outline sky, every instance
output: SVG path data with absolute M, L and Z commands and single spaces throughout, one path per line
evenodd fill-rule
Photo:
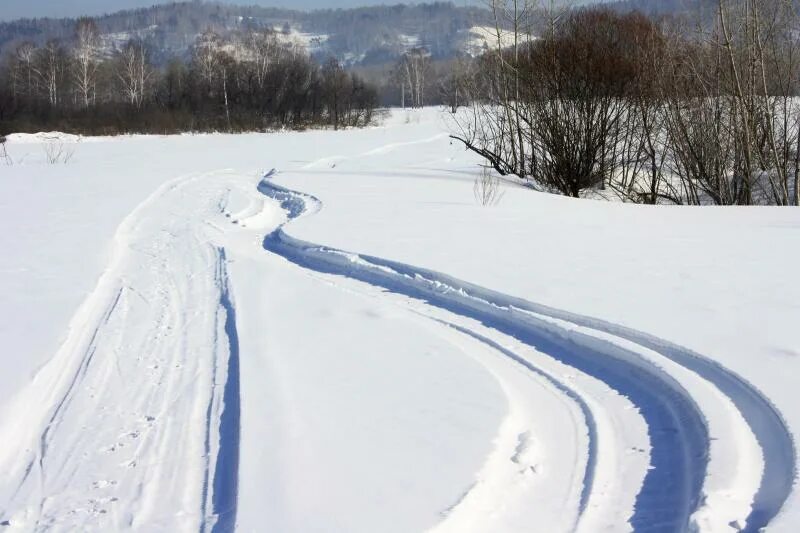
M 83 15 L 97 15 L 129 8 L 147 7 L 156 3 L 166 3 L 171 0 L 21 0 L 0 0 L 0 20 L 10 20 L 25 17 L 71 17 Z M 379 0 L 242 0 L 234 3 L 287 7 L 291 7 L 299 9 L 350 7 L 388 3 L 400 3 L 396 0 L 390 2 Z

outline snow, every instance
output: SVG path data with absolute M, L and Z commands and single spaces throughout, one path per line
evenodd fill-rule
M 115 32 L 108 33 L 100 35 L 101 49 L 104 54 L 109 56 L 124 46 L 132 40 L 140 39 L 144 39 L 154 34 L 158 29 L 159 25 L 149 25 L 149 26 L 129 31 Z
M 419 35 L 401 34 L 399 36 L 399 40 L 402 46 L 406 49 L 411 49 L 420 46 L 421 42 L 421 39 Z
M 278 38 L 285 44 L 295 45 L 302 49 L 306 50 L 312 54 L 322 52 L 330 37 L 329 35 L 316 33 L 306 32 L 301 31 L 296 28 L 290 28 L 289 33 L 284 33 L 282 27 L 274 25 L 273 29 Z
M 492 26 L 473 26 L 467 32 L 466 46 L 469 54 L 473 56 L 478 56 L 482 54 L 487 50 L 492 50 L 497 48 L 498 42 L 502 48 L 513 47 L 515 40 L 515 35 L 513 31 L 504 29 L 500 29 L 498 39 L 498 29 Z M 526 35 L 519 40 L 522 42 L 536 38 Z
M 730 531 L 732 525 L 790 532 L 800 527 L 800 497 L 794 489 L 800 412 L 795 405 L 800 363 L 795 331 L 800 314 L 800 292 L 793 266 L 800 262 L 800 215 L 795 209 L 646 207 L 559 197 L 535 192 L 506 180 L 500 204 L 482 208 L 472 196 L 479 160 L 449 139 L 439 110 L 427 109 L 413 115 L 397 112 L 378 128 L 329 132 L 79 139 L 51 134 L 9 136 L 8 151 L 16 165 L 0 167 L 0 295 L 0 365 L 0 521 L 10 530 L 160 530 L 388 531 L 626 531 L 656 526 L 669 530 Z M 43 146 L 55 137 L 75 149 L 68 164 L 47 165 Z

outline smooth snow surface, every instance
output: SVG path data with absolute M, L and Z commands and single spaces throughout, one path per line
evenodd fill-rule
M 471 189 L 480 162 L 448 139 L 441 112 L 431 109 L 413 113 L 395 112 L 382 127 L 340 132 L 83 139 L 55 134 L 10 136 L 8 148 L 15 165 L 0 167 L 0 269 L 2 370 L 0 385 L 0 531 L 233 531 L 329 532 L 662 531 L 798 531 L 797 456 L 800 297 L 795 268 L 800 261 L 800 215 L 795 208 L 654 208 L 555 197 L 505 181 L 502 201 L 494 207 L 477 206 Z M 43 144 L 61 142 L 75 154 L 66 165 L 46 165 Z

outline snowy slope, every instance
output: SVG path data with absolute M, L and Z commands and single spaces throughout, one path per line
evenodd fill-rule
M 692 524 L 702 531 L 752 530 L 771 521 L 770 531 L 794 531 L 800 524 L 793 436 L 800 427 L 795 391 L 800 361 L 794 332 L 800 315 L 800 289 L 793 283 L 800 239 L 800 217 L 795 210 L 650 208 L 553 197 L 507 183 L 499 206 L 480 208 L 471 194 L 478 161 L 448 139 L 437 110 L 396 114 L 382 127 L 359 131 L 70 140 L 76 155 L 67 165 L 44 165 L 41 137 L 13 136 L 8 145 L 17 166 L 0 167 L 2 272 L 0 407 L 0 520 L 14 530 L 163 530 L 394 531 L 680 531 Z

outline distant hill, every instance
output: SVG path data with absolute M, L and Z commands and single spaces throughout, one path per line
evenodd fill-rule
M 636 10 L 652 16 L 675 15 L 679 16 L 684 15 L 694 17 L 701 16 L 706 19 L 715 12 L 717 5 L 717 0 L 620 0 L 622 1 L 604 3 L 604 5 L 617 9 L 625 11 Z
M 481 28 L 493 24 L 489 11 L 476 7 L 460 7 L 450 3 L 438 3 L 303 11 L 262 7 L 246 7 L 217 3 L 192 1 L 155 6 L 149 8 L 123 11 L 96 18 L 104 46 L 109 52 L 133 38 L 144 40 L 150 46 L 156 60 L 186 54 L 199 35 L 210 29 L 223 36 L 252 29 L 270 28 L 278 31 L 283 39 L 294 41 L 305 47 L 315 56 L 333 56 L 348 65 L 364 65 L 384 63 L 398 57 L 410 48 L 423 47 L 435 58 L 450 58 L 462 53 L 475 53 L 480 50 L 485 33 Z M 0 54 L 7 52 L 26 40 L 40 45 L 51 39 L 69 40 L 73 38 L 76 19 L 21 19 L 0 24 Z

